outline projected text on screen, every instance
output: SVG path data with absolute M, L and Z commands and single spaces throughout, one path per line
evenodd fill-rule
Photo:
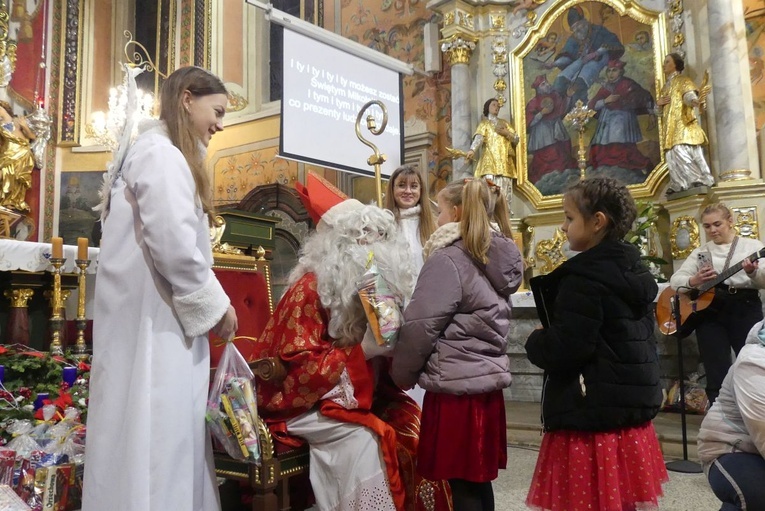
M 384 133 L 376 137 L 368 132 L 365 121 L 362 125 L 362 134 L 374 143 L 387 158 L 382 174 L 388 176 L 400 163 L 402 156 L 401 76 L 396 72 L 286 29 L 284 35 L 284 93 L 282 101 L 282 127 L 281 152 L 284 156 L 334 168 L 370 175 L 374 171 L 366 162 L 371 150 L 358 140 L 355 133 L 355 121 L 360 110 L 369 100 L 378 100 L 384 103 L 388 111 L 388 123 Z M 379 127 L 382 122 L 382 111 L 374 105 L 364 114 L 372 114 Z

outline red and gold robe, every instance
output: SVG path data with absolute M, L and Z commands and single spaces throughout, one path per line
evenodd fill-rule
M 302 414 L 317 406 L 321 414 L 336 420 L 358 424 L 372 430 L 379 438 L 393 499 L 398 509 L 410 511 L 434 511 L 451 509 L 450 492 L 446 481 L 425 481 L 416 474 L 416 456 L 420 422 L 420 408 L 403 392 L 394 386 L 386 374 L 382 374 L 376 384 L 372 365 L 366 361 L 361 345 L 345 348 L 337 348 L 328 333 L 329 313 L 322 305 L 317 290 L 316 276 L 309 272 L 291 286 L 280 301 L 272 317 L 258 341 L 254 354 L 255 358 L 278 357 L 286 367 L 287 375 L 281 382 L 259 382 L 257 389 L 259 410 L 278 440 L 290 443 L 297 439 L 287 436 L 285 421 Z M 333 402 L 320 399 L 337 385 L 344 370 L 348 372 L 359 408 L 347 409 Z

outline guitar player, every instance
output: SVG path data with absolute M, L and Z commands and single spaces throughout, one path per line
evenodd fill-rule
M 763 319 L 763 308 L 758 290 L 765 288 L 765 269 L 759 269 L 757 259 L 765 254 L 762 250 L 765 246 L 759 240 L 738 236 L 734 225 L 731 211 L 722 203 L 708 205 L 701 214 L 701 221 L 707 239 L 706 243 L 692 252 L 670 280 L 672 289 L 693 295 L 712 286 L 709 292 L 714 292 L 714 298 L 707 308 L 695 313 L 697 322 L 695 330 L 701 359 L 706 373 L 706 393 L 711 404 L 717 397 L 723 380 L 731 364 L 730 348 L 737 354 L 744 345 L 747 333 L 754 324 Z

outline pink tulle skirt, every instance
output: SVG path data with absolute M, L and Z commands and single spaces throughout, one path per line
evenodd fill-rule
M 662 494 L 661 486 L 668 478 L 663 458 L 652 423 L 648 422 L 640 426 L 605 432 L 554 431 L 544 435 L 526 504 L 533 509 L 551 511 L 631 511 L 649 509 L 658 509 L 658 499 Z

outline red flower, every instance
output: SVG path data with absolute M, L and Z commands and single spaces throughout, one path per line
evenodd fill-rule
M 62 390 L 57 399 L 53 402 L 62 413 L 65 409 L 73 404 L 73 400 L 70 394 L 64 390 Z

